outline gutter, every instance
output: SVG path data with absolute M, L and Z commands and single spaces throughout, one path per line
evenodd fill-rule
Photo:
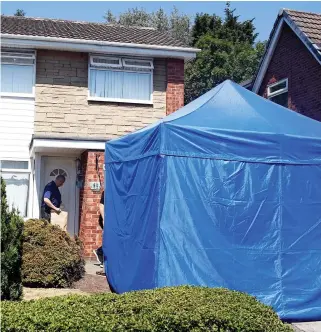
M 37 36 L 19 35 L 7 34 L 1 34 L 2 47 L 20 47 L 27 48 L 52 49 L 85 52 L 99 52 L 119 54 L 119 53 L 124 54 L 124 53 L 132 55 L 148 55 L 158 57 L 171 57 L 176 58 L 191 59 L 195 58 L 197 53 L 201 51 L 200 49 L 185 47 L 164 46 L 156 45 L 109 42 L 108 41 L 88 40 Z

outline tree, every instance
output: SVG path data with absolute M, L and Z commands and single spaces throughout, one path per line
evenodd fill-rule
M 151 15 L 148 13 L 142 8 L 140 9 L 136 7 L 137 8 L 128 9 L 127 12 L 120 14 L 119 19 L 119 24 L 126 26 L 150 27 L 152 26 Z
M 109 9 L 104 16 L 107 23 L 119 24 L 126 26 L 151 27 L 161 32 L 167 32 L 172 35 L 175 39 L 179 40 L 185 45 L 189 45 L 190 43 L 191 20 L 189 16 L 184 14 L 181 14 L 175 6 L 169 16 L 165 12 L 162 8 L 152 13 L 148 13 L 144 8 L 135 8 L 129 9 L 125 12 L 120 14 L 118 18 L 115 17 Z
M 217 30 L 221 28 L 222 23 L 222 19 L 219 17 L 215 15 L 211 15 L 206 13 L 200 13 L 202 14 L 197 13 L 195 18 L 193 27 L 191 33 L 191 40 L 192 46 L 195 46 L 199 39 L 204 35 L 209 33 L 210 34 L 214 34 Z
M 161 8 L 154 13 L 152 13 L 152 26 L 157 30 L 161 32 L 168 32 L 170 29 L 168 16 L 162 8 Z
M 22 258 L 22 243 L 23 221 L 16 210 L 9 211 L 9 208 L 7 203 L 6 188 L 4 181 L 1 176 L 1 212 L 0 210 L 1 218 L 1 300 L 19 300 L 22 295 L 22 278 L 21 274 Z
M 15 16 L 20 16 L 24 17 L 26 15 L 25 11 L 21 9 L 17 9 L 14 15 Z
M 117 23 L 117 19 L 116 18 L 110 10 L 108 10 L 105 15 L 104 18 L 105 19 L 107 23 L 115 24 Z
M 109 10 L 104 17 L 108 23 L 121 24 L 127 26 L 131 26 L 152 27 L 159 31 L 170 33 L 172 37 L 181 41 L 185 46 L 190 45 L 202 49 L 198 54 L 196 59 L 186 64 L 185 69 L 185 102 L 189 102 L 196 98 L 223 81 L 227 79 L 231 79 L 238 83 L 252 77 L 257 67 L 264 50 L 264 43 L 255 43 L 257 36 L 255 32 L 254 19 L 250 20 L 240 21 L 239 16 L 235 15 L 235 10 L 230 8 L 229 1 L 226 5 L 224 17 L 222 18 L 214 14 L 202 13 L 196 14 L 193 26 L 189 16 L 179 13 L 178 9 L 174 7 L 170 15 L 167 15 L 162 8 L 152 13 L 148 13 L 142 8 L 133 8 L 121 14 L 116 18 Z
M 225 11 L 225 16 L 223 20 L 215 15 L 203 14 L 196 15 L 195 22 L 192 31 L 192 45 L 201 49 L 195 60 L 186 65 L 185 76 L 185 102 L 188 103 L 222 82 L 228 78 L 238 83 L 244 80 L 252 78 L 262 56 L 264 51 L 264 43 L 259 42 L 255 44 L 256 35 L 253 20 L 239 21 L 239 17 L 234 14 L 235 10 L 230 9 L 228 2 Z

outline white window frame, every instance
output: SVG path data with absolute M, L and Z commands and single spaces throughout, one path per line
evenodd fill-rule
M 268 99 L 272 98 L 278 95 L 288 92 L 288 78 L 284 78 L 286 79 L 283 79 L 267 86 L 267 95 Z M 270 91 L 270 88 L 272 88 L 284 82 L 286 83 L 286 85 L 285 87 L 280 89 L 273 92 Z
M 26 208 L 26 216 L 21 217 L 25 220 L 27 220 L 29 216 L 29 208 L 31 196 L 30 195 L 30 187 L 32 179 L 32 176 L 30 159 L 21 159 L 17 158 L 11 159 L 2 158 L 0 161 L 0 174 L 5 173 L 12 173 L 23 174 L 27 174 L 29 175 L 28 192 Z M 23 169 L 15 168 L 2 168 L 2 161 L 16 161 L 27 162 L 28 164 L 28 168 Z
M 153 59 L 138 58 L 130 57 L 116 57 L 92 54 L 89 54 L 88 77 L 88 101 L 114 102 L 119 103 L 140 104 L 153 105 L 153 70 L 154 68 L 153 63 Z M 91 69 L 100 70 L 108 70 L 126 72 L 142 72 L 134 69 L 134 68 L 143 69 L 148 69 L 151 76 L 150 89 L 151 93 L 150 94 L 150 100 L 122 99 L 124 98 L 111 98 L 95 97 L 90 95 L 91 70 Z M 120 66 L 116 65 L 96 64 L 92 67 L 92 57 L 99 58 L 109 58 L 114 60 L 119 59 L 121 64 Z M 125 67 L 126 60 L 131 60 L 140 62 L 144 62 L 148 61 L 150 63 L 150 67 L 142 66 L 126 65 Z
M 30 52 L 25 52 L 18 50 L 6 50 L 1 52 L 1 64 L 16 65 L 33 66 L 33 70 L 32 93 L 18 93 L 4 92 L 0 91 L 0 96 L 6 97 L 10 97 L 31 98 L 35 98 L 35 93 L 36 71 L 36 51 Z M 20 59 L 18 58 L 24 59 L 26 58 L 35 60 L 33 64 L 12 63 L 10 62 L 2 61 L 2 56 L 4 56 L 7 54 L 9 55 L 7 57 L 11 58 Z M 12 54 L 22 54 L 19 56 L 15 56 Z M 26 54 L 30 55 L 27 57 L 22 55 L 26 55 Z
M 128 68 L 138 68 L 154 70 L 153 61 L 148 59 L 147 60 L 143 59 L 125 58 L 122 58 L 122 61 L 123 67 Z M 147 62 L 149 63 L 149 67 L 137 65 L 134 65 L 126 64 L 126 61 L 134 61 L 140 63 Z
M 116 68 L 121 68 L 122 66 L 121 58 L 113 57 L 109 57 L 90 55 L 90 66 L 96 67 L 111 68 L 109 67 Z M 116 64 L 96 63 L 93 60 L 93 58 L 108 60 L 108 59 L 112 60 L 116 60 L 118 61 L 118 65 Z

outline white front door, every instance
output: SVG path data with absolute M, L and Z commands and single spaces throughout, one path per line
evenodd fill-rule
M 78 228 L 75 221 L 76 197 L 76 164 L 74 159 L 70 158 L 48 157 L 44 157 L 43 189 L 46 184 L 54 180 L 59 175 L 63 175 L 67 178 L 63 186 L 59 188 L 62 198 L 62 204 L 61 209 L 68 212 L 68 219 L 67 230 L 70 235 L 76 234 Z

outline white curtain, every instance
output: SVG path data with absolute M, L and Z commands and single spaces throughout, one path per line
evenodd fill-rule
M 7 199 L 10 210 L 14 207 L 19 210 L 19 214 L 24 218 L 27 214 L 28 191 L 29 185 L 29 174 L 19 173 L 8 173 L 4 172 L 1 174 L 6 184 L 6 189 Z
M 123 96 L 124 99 L 128 99 L 141 100 L 147 101 L 150 100 L 151 91 L 151 74 L 149 73 L 142 73 L 124 72 Z
M 102 70 L 91 69 L 90 88 L 90 95 L 94 97 L 98 97 L 110 99 L 123 99 L 140 101 L 149 101 L 151 94 L 151 73 L 141 72 L 128 72 L 124 71 Z
M 27 94 L 32 93 L 33 87 L 34 66 L 28 65 L 21 65 L 1 64 L 1 92 L 20 93 L 25 93 Z

